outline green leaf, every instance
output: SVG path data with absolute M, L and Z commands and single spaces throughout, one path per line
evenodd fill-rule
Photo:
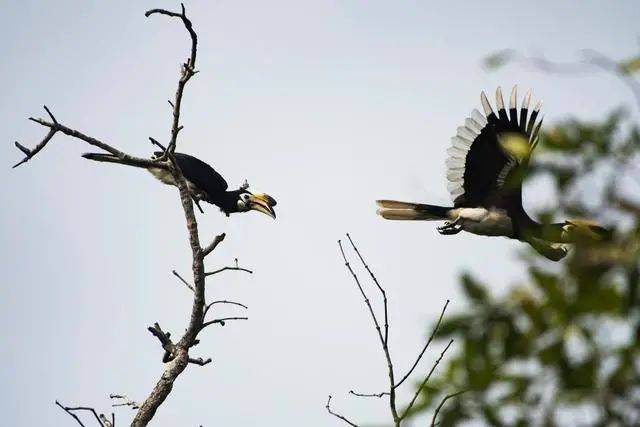
M 556 339 L 549 345 L 545 347 L 538 351 L 537 356 L 539 360 L 543 365 L 550 366 L 554 366 L 559 364 L 564 358 L 564 348 L 562 340 Z
M 530 270 L 530 273 L 534 280 L 534 282 L 543 292 L 550 306 L 557 310 L 559 314 L 568 306 L 567 297 L 560 284 L 560 279 L 553 274 L 544 272 L 535 268 Z
M 490 70 L 496 70 L 504 65 L 514 57 L 514 51 L 510 49 L 506 49 L 494 53 L 489 55 L 484 59 L 483 63 L 484 67 Z
M 636 57 L 625 61 L 622 61 L 619 65 L 624 72 L 631 74 L 640 70 L 640 57 Z
M 476 303 L 480 303 L 481 304 L 487 302 L 488 298 L 487 290 L 484 286 L 474 279 L 468 274 L 464 273 L 461 279 L 465 294 L 468 297 Z

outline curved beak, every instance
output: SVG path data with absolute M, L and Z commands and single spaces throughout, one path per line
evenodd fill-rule
M 249 196 L 250 205 L 250 209 L 258 211 L 267 215 L 274 219 L 277 217 L 273 208 L 277 203 L 275 199 L 268 195 L 264 193 L 254 193 Z

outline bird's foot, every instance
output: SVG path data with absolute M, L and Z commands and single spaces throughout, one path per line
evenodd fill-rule
M 445 222 L 443 226 L 437 227 L 437 231 L 442 235 L 454 235 L 459 233 L 462 229 L 462 222 L 461 217 L 452 222 L 449 221 Z

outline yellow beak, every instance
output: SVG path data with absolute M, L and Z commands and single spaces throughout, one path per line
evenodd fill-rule
M 274 219 L 277 217 L 273 208 L 277 203 L 275 199 L 268 195 L 263 193 L 254 193 L 249 196 L 250 205 L 250 209 L 258 211 L 263 213 L 269 216 Z

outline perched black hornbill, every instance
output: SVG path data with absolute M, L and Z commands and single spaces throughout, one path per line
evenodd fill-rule
M 254 210 L 261 212 L 275 219 L 276 215 L 273 208 L 277 201 L 267 194 L 250 192 L 246 183 L 236 190 L 228 190 L 228 185 L 225 179 L 208 164 L 193 156 L 178 152 L 174 153 L 176 161 L 186 180 L 188 187 L 193 199 L 200 209 L 199 201 L 204 201 L 217 206 L 228 216 L 232 213 Z M 160 168 L 148 168 L 149 173 L 165 184 L 177 186 L 173 176 L 168 170 Z M 83 157 L 91 160 L 132 165 L 111 154 L 97 153 L 84 153 Z M 154 152 L 155 157 L 161 156 L 164 152 Z
M 554 261 L 562 259 L 568 251 L 562 243 L 571 243 L 583 238 L 601 239 L 609 235 L 607 230 L 590 221 L 574 220 L 544 225 L 532 219 L 522 207 L 522 180 L 526 173 L 531 155 L 538 142 L 542 119 L 536 123 L 541 105 L 539 101 L 529 116 L 530 90 L 525 96 L 518 115 L 517 102 L 517 87 L 513 87 L 510 98 L 509 111 L 505 109 L 500 86 L 496 91 L 497 115 L 493 111 L 485 93 L 481 92 L 481 102 L 485 115 L 475 109 L 457 130 L 457 135 L 452 138 L 452 147 L 448 148 L 447 171 L 448 188 L 454 202 L 452 208 L 423 204 L 384 200 L 377 201 L 380 208 L 378 212 L 383 218 L 393 220 L 448 220 L 443 226 L 437 228 L 440 234 L 449 235 L 456 234 L 463 230 L 474 234 L 490 236 L 503 236 L 527 242 L 542 255 Z

